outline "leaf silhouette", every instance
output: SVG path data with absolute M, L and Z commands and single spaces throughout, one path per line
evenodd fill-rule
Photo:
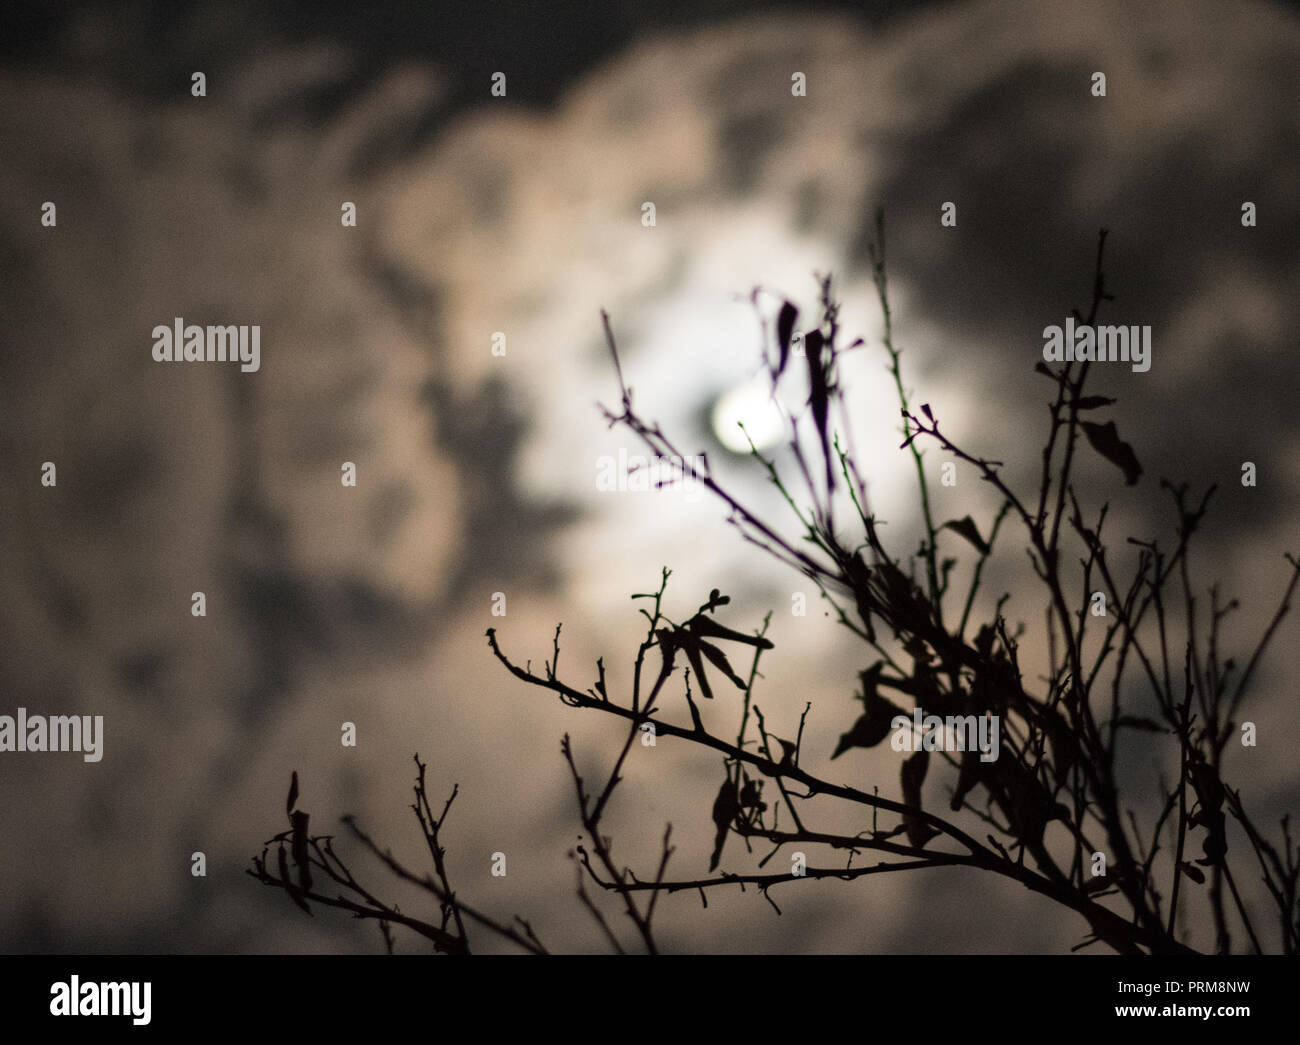
M 866 710 L 855 722 L 849 731 L 842 734 L 831 758 L 833 760 L 848 750 L 855 747 L 871 748 L 880 743 L 891 731 L 893 718 L 900 715 L 907 717 L 902 710 L 887 699 L 874 693 L 868 694 L 865 700 Z
M 855 553 L 845 564 L 843 568 L 844 576 L 854 596 L 859 615 L 863 622 L 868 640 L 875 642 L 875 632 L 871 620 L 871 591 L 870 586 L 871 570 L 864 561 L 860 553 Z
M 1037 705 L 1034 715 L 1047 734 L 1053 755 L 1055 773 L 1062 778 L 1077 764 L 1080 754 L 1078 737 L 1076 731 L 1072 729 L 1058 710 L 1047 706 Z
M 710 592 L 709 598 L 700 608 L 697 615 L 702 615 L 705 611 L 714 612 L 718 607 L 728 605 L 731 600 L 730 596 L 721 595 L 719 588 L 713 588 Z
M 301 889 L 305 892 L 310 890 L 312 882 L 309 866 L 308 851 L 308 832 L 309 814 L 300 811 L 291 814 L 292 828 L 292 855 L 298 870 L 298 882 Z
M 1035 775 L 1032 769 L 1014 760 L 999 759 L 990 764 L 991 770 L 985 777 L 985 782 L 990 788 L 1013 828 L 1020 837 L 1035 844 L 1041 844 L 1048 822 L 1054 819 L 1069 823 L 1070 810 L 1062 804 L 1054 802 L 1052 794 Z
M 884 660 L 878 660 L 867 669 L 859 673 L 862 689 L 861 699 L 865 702 L 876 694 L 878 685 L 884 668 Z
M 1113 398 L 1102 396 L 1086 396 L 1076 400 L 1074 404 L 1076 410 L 1082 410 L 1093 409 L 1112 404 L 1117 401 Z
M 780 311 L 777 322 L 777 334 L 779 353 L 777 376 L 781 375 L 784 371 L 788 362 L 792 335 L 798 312 L 797 307 L 785 300 Z
M 678 647 L 685 653 L 699 683 L 701 694 L 707 699 L 713 699 L 713 694 L 703 669 L 701 654 L 741 690 L 745 690 L 747 684 L 734 671 L 724 653 L 714 645 L 703 641 L 704 637 L 733 641 L 765 650 L 773 648 L 771 641 L 755 635 L 747 635 L 725 627 L 706 615 L 705 610 L 729 602 L 729 597 L 719 596 L 716 588 L 711 594 L 710 601 L 693 617 L 673 632 L 660 631 L 661 646 L 665 660 L 664 674 L 671 670 L 671 659 Z
M 735 784 L 728 773 L 715 799 L 712 811 L 712 819 L 716 829 L 715 842 L 709 865 L 710 873 L 717 868 L 730 825 L 740 811 L 740 805 L 737 797 Z
M 793 760 L 797 750 L 796 744 L 779 737 L 773 737 L 781 745 L 782 753 L 778 766 L 783 769 L 790 768 L 794 766 Z
M 917 752 L 903 762 L 900 772 L 901 784 L 904 803 L 919 810 L 921 806 L 921 788 L 928 770 L 929 752 L 922 750 Z M 939 833 L 920 817 L 912 813 L 906 813 L 904 817 L 904 823 L 910 844 L 920 849 L 931 839 Z
M 1225 797 L 1224 787 L 1213 768 L 1201 760 L 1188 764 L 1189 775 L 1199 803 L 1197 811 L 1188 821 L 1189 825 L 1206 827 L 1207 835 L 1202 844 L 1204 857 L 1195 861 L 1202 866 L 1212 866 L 1223 863 L 1228 848 L 1226 836 L 1226 818 L 1222 808 Z
M 656 631 L 658 643 L 662 658 L 662 664 L 659 678 L 656 683 L 657 688 L 672 672 L 678 647 L 673 630 L 669 628 L 661 628 Z
M 704 671 L 698 644 L 690 642 L 682 642 L 681 647 L 689 662 L 690 668 L 694 673 L 702 696 L 707 699 L 713 699 L 713 694 Z
M 715 666 L 742 691 L 746 688 L 746 683 L 732 669 L 724 653 L 715 646 L 708 643 L 700 642 L 699 649 L 709 660 Z
M 1124 472 L 1127 485 L 1135 485 L 1142 473 L 1142 469 L 1131 446 L 1120 439 L 1114 421 L 1101 425 L 1088 422 L 1080 422 L 1089 441 L 1095 450 L 1120 468 Z
M 688 625 L 694 633 L 706 637 L 742 643 L 764 650 L 769 650 L 774 647 L 770 640 L 756 635 L 742 633 L 726 627 L 711 618 L 700 614 L 690 620 Z
M 833 468 L 827 427 L 829 415 L 829 364 L 823 364 L 820 352 L 825 339 L 819 330 L 810 330 L 805 336 L 805 347 L 810 379 L 810 396 L 809 401 L 826 464 L 828 491 L 833 489 Z
M 977 526 L 969 514 L 959 520 L 951 520 L 943 524 L 940 528 L 953 530 L 969 542 L 984 555 L 989 554 L 989 547 L 987 543 L 980 535 Z
M 286 806 L 286 814 L 292 813 L 299 794 L 299 785 L 297 772 L 293 770 Z

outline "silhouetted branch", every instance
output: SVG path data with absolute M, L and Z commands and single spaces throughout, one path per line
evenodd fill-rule
M 1085 505 L 1072 479 L 1079 455 L 1094 452 L 1136 483 L 1142 468 L 1111 422 L 1090 422 L 1114 400 L 1085 393 L 1089 362 L 1034 367 L 1054 384 L 1037 491 L 1016 490 L 995 461 L 949 435 L 929 402 L 912 409 L 888 297 L 882 216 L 871 255 L 890 373 L 919 487 L 920 549 L 897 557 L 883 541 L 852 446 L 848 403 L 838 367 L 843 349 L 830 277 L 819 277 L 818 314 L 803 335 L 808 381 L 807 403 L 783 412 L 799 492 L 751 442 L 751 452 L 790 510 L 794 533 L 753 512 L 634 406 L 608 314 L 600 316 L 619 387 L 619 409 L 602 409 L 609 426 L 623 426 L 657 456 L 683 461 L 684 474 L 716 497 L 742 538 L 814 582 L 839 623 L 870 654 L 857 697 L 863 707 L 831 757 L 878 745 L 912 721 L 897 699 L 945 722 L 999 724 L 1000 750 L 988 760 L 964 742 L 954 758 L 928 722 L 899 768 L 899 800 L 833 782 L 803 752 L 806 704 L 794 743 L 774 734 L 754 698 L 771 615 L 752 633 L 732 629 L 717 612 L 731 601 L 715 588 L 693 616 L 677 624 L 664 614 L 667 567 L 656 591 L 633 594 L 647 628 L 634 653 L 630 690 L 611 692 L 603 657 L 596 661 L 596 682 L 585 688 L 560 677 L 560 626 L 540 673 L 507 657 L 492 627 L 485 632 L 491 653 L 516 679 L 573 707 L 621 718 L 627 732 L 602 785 L 588 789 L 566 734 L 560 747 L 574 784 L 582 837 L 574 850 L 578 899 L 616 952 L 626 950 L 585 883 L 615 895 L 647 952 L 659 952 L 651 926 L 660 896 L 691 890 L 754 885 L 779 913 L 769 891 L 797 880 L 845 879 L 946 866 L 1005 877 L 1081 916 L 1090 932 L 1075 950 L 1099 941 L 1121 953 L 1192 953 L 1179 923 L 1198 899 L 1214 925 L 1214 950 L 1227 954 L 1238 923 L 1257 952 L 1265 946 L 1231 864 L 1245 838 L 1279 918 L 1281 950 L 1300 954 L 1300 855 L 1284 818 L 1280 847 L 1265 839 L 1223 777 L 1223 757 L 1241 704 L 1300 584 L 1300 559 L 1287 555 L 1292 568 L 1279 607 L 1241 670 L 1220 651 L 1221 623 L 1238 605 L 1210 587 L 1208 622 L 1203 626 L 1190 564 L 1192 543 L 1214 489 L 1197 502 L 1165 479 L 1176 513 L 1175 545 L 1127 538 L 1138 551 L 1131 569 L 1122 569 L 1106 531 L 1108 505 Z M 440 925 L 408 918 L 364 890 L 334 853 L 330 839 L 307 838 L 305 814 L 291 813 L 291 829 L 276 837 L 280 874 L 268 871 L 265 849 L 251 873 L 309 911 L 308 900 L 378 921 L 391 951 L 390 925 L 405 925 L 447 953 L 469 953 L 466 919 L 535 954 L 545 951 L 526 922 L 505 925 L 463 902 L 451 888 L 439 837 L 456 789 L 436 819 L 425 796 L 425 767 L 417 757 L 416 814 L 433 863 L 432 875 L 409 871 L 352 824 L 354 835 L 396 876 L 429 892 L 440 905 Z M 603 827 L 636 739 L 649 733 L 722 757 L 723 779 L 711 806 L 714 846 L 707 878 L 669 879 L 670 824 L 652 877 L 618 865 Z M 1011 595 L 981 596 L 985 568 L 1014 535 L 1027 555 L 1041 596 L 1048 675 L 1027 683 L 1019 663 L 1024 624 L 1012 629 L 1003 611 Z M 1001 503 L 993 519 L 935 522 L 920 445 L 929 440 L 995 490 Z M 1119 789 L 1133 771 L 1122 758 L 1136 735 L 1146 761 L 1154 744 L 1178 762 L 1177 780 L 1161 779 L 1148 804 Z M 722 860 L 744 858 L 728 838 L 771 845 L 758 869 L 786 849 L 795 860 L 790 873 L 714 873 Z M 775 325 L 776 353 L 762 353 L 773 391 L 789 365 L 798 308 L 785 301 Z M 706 729 L 697 699 L 713 700 L 715 687 L 742 694 L 735 736 Z M 820 830 L 807 803 L 815 797 L 849 804 L 865 821 L 857 834 Z M 1110 297 L 1103 269 L 1107 232 L 1098 237 L 1090 306 L 1080 320 L 1091 326 Z M 950 773 L 948 816 L 923 807 L 923 782 L 935 770 Z M 313 867 L 344 890 L 332 899 L 310 885 Z M 662 707 L 680 692 L 690 725 L 667 719 Z M 845 864 L 807 868 L 805 847 Z M 899 859 L 854 867 L 854 860 L 873 850 Z M 748 672 L 731 667 L 738 646 L 753 650 Z M 1132 699 L 1134 677 L 1151 695 L 1150 709 Z M 836 525 L 836 501 L 852 522 L 851 535 Z M 952 572 L 968 566 L 970 583 L 960 592 Z M 944 603 L 960 596 L 957 627 Z M 1183 659 L 1181 694 L 1170 667 Z

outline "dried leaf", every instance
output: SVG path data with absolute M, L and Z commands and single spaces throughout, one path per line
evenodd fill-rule
M 671 668 L 670 657 L 678 647 L 685 653 L 699 684 L 701 694 L 707 699 L 713 699 L 713 694 L 703 669 L 702 654 L 743 692 L 747 684 L 732 668 L 724 653 L 715 646 L 702 640 L 706 637 L 737 642 L 764 650 L 773 648 L 771 641 L 753 634 L 748 635 L 725 627 L 706 615 L 705 610 L 730 601 L 714 589 L 707 604 L 683 626 L 672 632 L 662 631 L 660 644 L 665 656 L 665 673 Z
M 743 692 L 746 688 L 746 682 L 739 677 L 731 667 L 724 653 L 715 646 L 708 643 L 699 642 L 699 649 L 710 661 L 717 668 Z
M 777 334 L 779 353 L 777 372 L 778 376 L 783 373 L 788 362 L 792 335 L 798 312 L 797 307 L 785 300 L 780 311 L 777 322 Z
M 885 665 L 883 660 L 878 660 L 867 669 L 859 673 L 862 688 L 861 699 L 865 702 L 876 695 L 879 682 Z
M 849 731 L 842 734 L 831 758 L 833 760 L 848 750 L 856 747 L 869 748 L 876 746 L 888 736 L 892 728 L 892 723 L 895 716 L 907 717 L 900 707 L 873 692 L 866 695 L 864 712 L 855 722 Z
M 731 600 L 730 596 L 723 596 L 718 588 L 713 588 L 710 592 L 709 598 L 700 608 L 699 613 L 701 614 L 707 611 L 711 612 L 715 611 L 717 607 L 728 605 Z
M 292 828 L 292 855 L 298 870 L 298 882 L 301 889 L 305 892 L 310 890 L 312 882 L 309 866 L 308 849 L 308 832 L 309 814 L 299 811 L 291 814 Z
M 709 865 L 710 872 L 715 871 L 719 863 L 722 851 L 730 825 L 739 813 L 741 808 L 737 798 L 735 784 L 728 773 L 716 797 L 712 811 L 712 819 L 716 829 L 715 842 Z
M 848 559 L 844 567 L 844 577 L 853 594 L 859 615 L 862 620 L 868 640 L 874 643 L 875 634 L 871 619 L 871 591 L 870 586 L 871 570 L 863 560 L 860 553 L 855 553 L 852 558 Z
M 674 667 L 678 644 L 674 636 L 674 632 L 669 627 L 656 630 L 656 635 L 662 658 L 662 663 L 659 678 L 656 682 L 656 686 L 661 685 L 663 681 L 667 679 Z
M 687 657 L 691 669 L 694 673 L 703 697 L 707 699 L 713 699 L 713 694 L 703 669 L 703 665 L 700 655 L 699 644 L 694 642 L 682 642 L 682 648 Z
M 752 634 L 746 634 L 726 627 L 711 618 L 702 615 L 698 615 L 688 622 L 688 626 L 697 634 L 705 637 L 742 643 L 764 650 L 769 650 L 773 648 L 772 642 L 765 638 Z
M 1142 473 L 1142 469 L 1131 446 L 1120 439 L 1114 421 L 1100 425 L 1088 422 L 1080 422 L 1086 436 L 1095 450 L 1124 471 L 1127 486 L 1136 484 Z
M 826 463 L 828 491 L 833 488 L 833 466 L 828 431 L 830 393 L 829 380 L 829 363 L 823 362 L 821 350 L 824 340 L 821 330 L 810 330 L 805 336 L 805 347 L 810 379 L 810 405 Z
M 1189 819 L 1189 824 L 1206 828 L 1207 835 L 1202 844 L 1203 858 L 1196 860 L 1202 866 L 1222 865 L 1228 848 L 1226 834 L 1226 818 L 1222 808 L 1225 797 L 1224 787 L 1212 767 L 1201 761 L 1189 763 L 1189 774 L 1200 805 L 1195 815 Z
M 929 752 L 922 750 L 903 762 L 900 773 L 904 804 L 921 809 L 921 790 L 928 768 Z M 909 813 L 904 815 L 904 823 L 910 843 L 919 849 L 939 833 L 919 816 Z
M 939 529 L 951 529 L 969 542 L 984 555 L 989 554 L 989 547 L 987 543 L 980 535 L 977 526 L 969 514 L 959 520 L 952 520 L 943 524 Z

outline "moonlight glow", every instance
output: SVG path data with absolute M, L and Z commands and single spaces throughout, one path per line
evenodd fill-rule
M 781 411 L 773 400 L 769 389 L 758 379 L 736 386 L 721 396 L 712 410 L 712 426 L 715 434 L 724 447 L 736 453 L 749 453 L 751 440 L 758 450 L 767 449 L 779 443 L 786 434 L 786 423 Z

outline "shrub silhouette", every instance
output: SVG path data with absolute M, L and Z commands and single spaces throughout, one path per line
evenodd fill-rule
M 1279 607 L 1243 667 L 1220 652 L 1221 623 L 1238 605 L 1209 588 L 1209 622 L 1201 625 L 1189 561 L 1191 544 L 1211 500 L 1165 481 L 1178 524 L 1173 548 L 1130 538 L 1139 551 L 1131 574 L 1123 576 L 1103 537 L 1106 505 L 1086 513 L 1070 480 L 1084 441 L 1135 484 L 1142 467 L 1111 421 L 1092 422 L 1113 400 L 1084 393 L 1089 362 L 1035 367 L 1055 387 L 1038 491 L 1027 499 L 1002 480 L 1001 465 L 953 443 L 928 403 L 914 410 L 905 391 L 889 308 L 881 217 L 871 257 L 884 321 L 883 339 L 916 472 L 924 537 L 918 552 L 904 560 L 885 548 L 854 453 L 842 447 L 834 425 L 847 409 L 838 379 L 840 329 L 829 277 L 822 281 L 819 320 L 793 352 L 797 309 L 785 303 L 764 352 L 772 386 L 801 353 L 808 368 L 808 404 L 791 425 L 790 446 L 802 485 L 800 504 L 773 462 L 754 450 L 800 526 L 795 540 L 752 513 L 633 406 L 608 316 L 602 314 L 622 401 L 605 419 L 630 431 L 657 457 L 682 459 L 686 473 L 725 505 L 742 536 L 814 582 L 840 622 L 871 655 L 861 677 L 862 712 L 843 734 L 832 757 L 909 732 L 907 704 L 969 727 L 999 723 L 1000 755 L 985 761 L 969 742 L 953 757 L 933 730 L 901 763 L 898 799 L 831 782 L 807 766 L 802 743 L 806 706 L 793 740 L 773 735 L 752 697 L 761 658 L 773 648 L 765 630 L 747 634 L 722 621 L 729 598 L 715 589 L 689 620 L 675 624 L 662 611 L 669 569 L 655 591 L 633 595 L 647 623 L 626 702 L 607 691 L 603 659 L 589 688 L 559 676 L 560 628 L 541 674 L 512 661 L 489 628 L 489 650 L 520 682 L 621 720 L 627 736 L 599 792 L 578 774 L 567 734 L 561 748 L 572 775 L 585 844 L 575 847 L 579 896 L 610 946 L 624 950 L 595 897 L 614 893 L 646 951 L 658 952 L 651 923 L 661 894 L 755 886 L 767 897 L 775 884 L 957 866 L 1010 879 L 1078 914 L 1089 930 L 1078 948 L 1099 942 L 1120 953 L 1192 953 L 1185 924 L 1193 913 L 1210 917 L 1216 953 L 1229 953 L 1243 931 L 1250 950 L 1300 953 L 1300 853 L 1283 818 L 1280 845 L 1264 837 L 1223 775 L 1224 757 L 1249 685 L 1300 580 L 1300 560 L 1287 554 L 1290 572 Z M 378 922 L 391 952 L 393 926 L 404 926 L 447 953 L 469 953 L 468 922 L 537 954 L 546 950 L 526 920 L 502 923 L 461 899 L 448 881 L 440 835 L 456 790 L 436 818 L 426 795 L 426 765 L 417 757 L 414 811 L 430 852 L 434 874 L 420 875 L 403 866 L 346 817 L 354 838 L 399 877 L 425 889 L 440 905 L 437 922 L 411 918 L 360 885 L 326 836 L 309 837 L 307 814 L 295 811 L 296 772 L 288 801 L 290 828 L 271 839 L 248 873 L 300 904 L 338 908 Z M 618 865 L 601 824 L 632 746 L 649 729 L 722 755 L 724 774 L 709 811 L 716 833 L 706 878 L 670 879 L 671 827 L 665 830 L 659 863 L 648 876 Z M 990 620 L 973 619 L 984 565 L 1014 526 L 1046 600 L 1050 674 L 1040 694 L 1027 689 L 1000 599 Z M 985 528 L 970 516 L 935 525 L 918 443 L 932 442 L 979 475 L 1001 497 L 1001 508 Z M 1120 794 L 1121 740 L 1129 733 L 1177 754 L 1178 778 L 1144 795 Z M 695 698 L 712 699 L 715 685 L 743 694 L 736 739 L 706 730 Z M 861 807 L 864 829 L 852 835 L 821 832 L 804 815 L 814 796 Z M 715 873 L 732 835 L 773 847 L 754 874 Z M 1256 926 L 1239 891 L 1241 876 L 1259 874 L 1275 909 L 1276 927 Z M 952 778 L 948 809 L 923 808 L 921 791 L 932 761 Z M 780 874 L 760 870 L 780 850 L 824 853 L 826 863 Z M 950 584 L 956 556 L 940 557 L 940 538 L 975 553 L 965 597 Z M 1077 321 L 1091 325 L 1106 300 L 1101 231 L 1090 308 Z M 1140 676 L 1152 710 L 1131 705 L 1120 685 L 1127 669 Z M 690 726 L 663 717 L 663 701 L 682 694 Z M 1066 552 L 1081 556 L 1078 595 L 1065 579 Z M 1104 592 L 1110 615 L 1090 616 L 1091 592 Z M 836 505 L 853 507 L 850 526 L 837 526 Z M 863 853 L 881 855 L 878 863 L 854 863 Z M 1176 608 L 1185 634 L 1174 641 Z

